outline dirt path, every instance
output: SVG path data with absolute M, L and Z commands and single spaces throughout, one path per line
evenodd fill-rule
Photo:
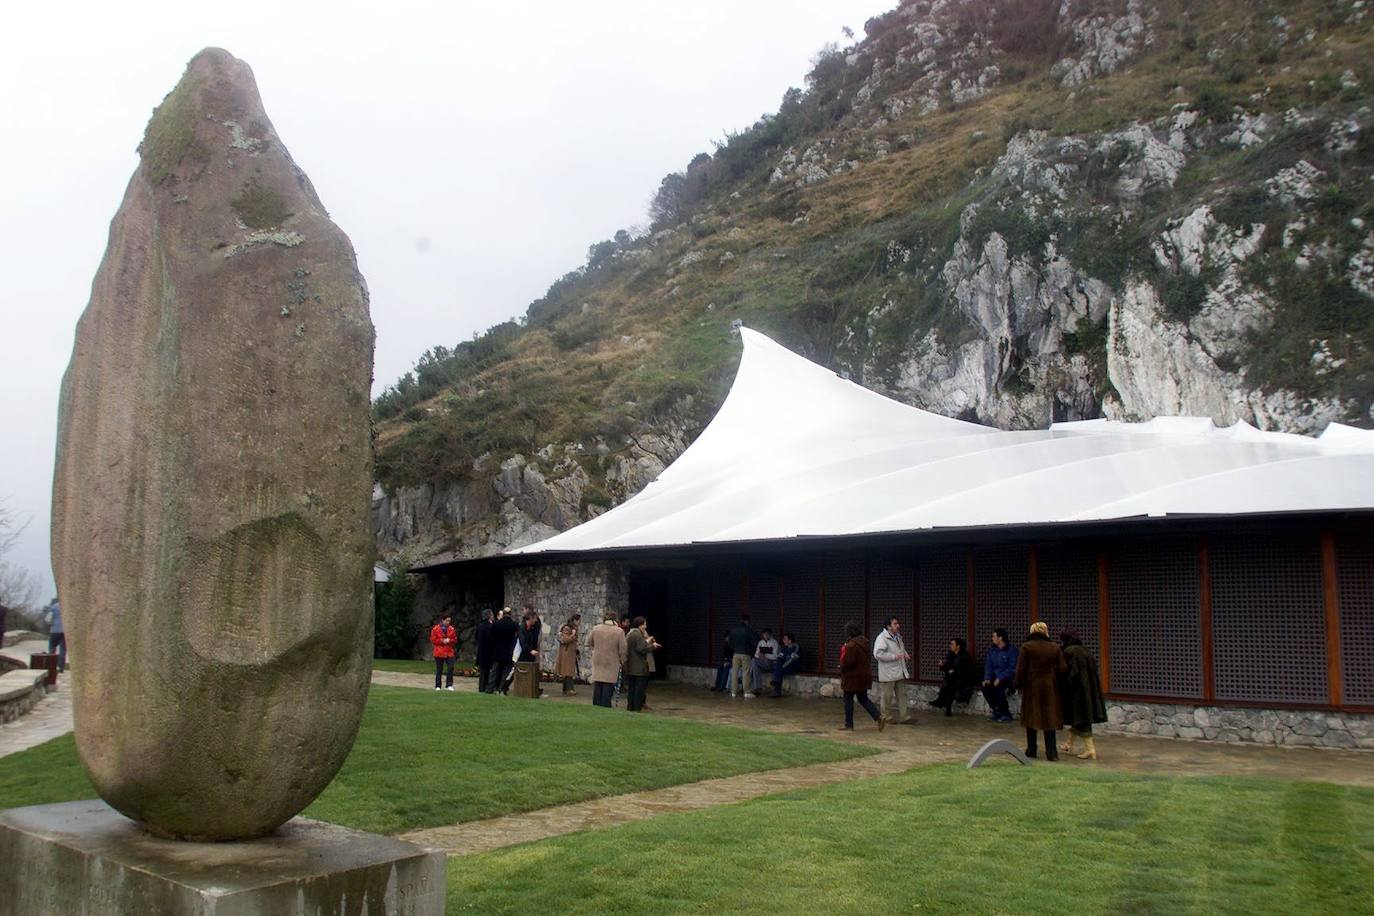
M 562 805 L 529 812 L 406 833 L 398 838 L 445 851 L 448 855 L 470 855 L 512 845 L 676 813 L 735 803 L 755 797 L 905 771 L 921 762 L 920 755 L 899 751 L 889 751 L 872 756 L 839 762 L 745 774 Z

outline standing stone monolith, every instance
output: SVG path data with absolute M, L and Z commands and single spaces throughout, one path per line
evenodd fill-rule
M 264 835 L 297 814 L 330 782 L 353 744 L 365 701 L 372 645 L 370 384 L 373 340 L 366 287 L 349 240 L 334 223 L 272 128 L 249 67 L 221 49 L 200 52 L 148 123 L 137 168 L 114 220 L 61 391 L 51 551 L 72 654 L 76 738 L 80 757 L 102 799 L 155 834 L 187 839 L 222 840 Z

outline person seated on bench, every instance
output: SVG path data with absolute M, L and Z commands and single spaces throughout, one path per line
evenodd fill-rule
M 961 637 L 955 637 L 950 640 L 948 653 L 940 668 L 943 678 L 943 682 L 937 697 L 928 704 L 933 707 L 944 708 L 946 716 L 952 716 L 952 706 L 955 701 L 967 703 L 971 697 L 978 680 L 975 664 L 967 649 L 967 642 Z
M 765 672 L 773 672 L 781 648 L 769 629 L 764 629 L 755 650 L 752 662 L 752 682 L 753 690 L 757 693 L 762 693 L 765 680 L 761 675 Z
M 800 669 L 801 657 L 800 649 L 793 634 L 789 632 L 783 635 L 782 645 L 776 662 L 773 669 L 772 680 L 772 697 L 779 698 L 783 695 L 782 688 L 784 678 L 795 676 Z
M 724 640 L 721 663 L 718 667 L 715 684 L 712 688 L 713 692 L 728 692 L 732 668 L 732 658 L 731 643 L 728 633 Z
M 1013 721 L 1009 708 L 1007 696 L 1014 688 L 1014 678 L 1019 650 L 1014 646 L 1009 645 L 1006 628 L 997 627 L 993 631 L 991 647 L 986 650 L 982 691 L 990 711 L 989 719 L 998 722 L 1009 723 Z

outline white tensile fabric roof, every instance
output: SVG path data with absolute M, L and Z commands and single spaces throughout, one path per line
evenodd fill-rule
M 618 507 L 567 532 L 507 553 L 526 554 L 990 526 L 1082 522 L 1146 516 L 1249 514 L 1374 508 L 1374 432 L 1332 423 L 1319 438 L 1260 431 L 1244 423 L 1218 429 L 1209 418 L 1161 417 L 1140 424 L 1097 420 L 1053 424 L 1048 430 L 1003 431 L 905 406 L 841 378 L 749 329 L 741 329 L 744 351 L 733 387 L 714 419 L 691 446 L 640 493 Z

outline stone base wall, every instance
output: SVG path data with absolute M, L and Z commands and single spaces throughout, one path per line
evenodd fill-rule
M 556 663 L 558 630 L 575 613 L 583 614 L 578 636 L 580 645 L 580 669 L 584 677 L 590 673 L 590 651 L 584 643 L 592 627 L 601 622 L 601 615 L 610 610 L 618 615 L 627 612 L 629 604 L 629 576 L 624 565 L 613 561 L 595 561 L 585 563 L 563 564 L 508 568 L 505 572 L 505 601 L 518 618 L 524 605 L 529 603 L 539 615 L 543 625 L 541 633 L 541 668 L 551 671 Z
M 47 695 L 47 689 L 41 684 L 19 696 L 0 701 L 0 724 L 12 722 L 31 710 L 35 706 Z
M 502 585 L 500 572 L 482 572 L 471 574 L 440 571 L 416 577 L 416 591 L 410 622 L 414 633 L 416 658 L 432 659 L 432 646 L 429 641 L 430 629 L 449 605 L 454 605 L 454 625 L 459 634 L 459 661 L 469 664 L 475 657 L 475 630 L 482 610 L 498 610 L 502 605 Z
M 1161 704 L 1140 704 L 1108 699 L 1108 722 L 1094 727 L 1095 732 L 1139 735 L 1274 746 L 1298 746 L 1374 750 L 1374 715 L 1358 714 Z M 820 676 L 799 676 L 789 679 L 788 692 L 801 696 L 842 697 L 838 679 Z M 672 665 L 667 676 L 675 682 L 710 688 L 715 682 L 715 668 Z M 906 684 L 907 702 L 920 714 L 939 691 L 935 685 Z M 980 692 L 976 692 L 968 704 L 954 704 L 955 715 L 987 716 L 990 712 Z M 1010 699 L 1012 715 L 1019 715 L 1019 695 Z M 869 694 L 876 697 L 876 683 Z
M 1109 722 L 1102 729 L 1114 732 L 1239 743 L 1285 746 L 1325 747 L 1374 750 L 1374 715 L 1305 711 L 1128 703 L 1109 700 L 1108 707 Z

